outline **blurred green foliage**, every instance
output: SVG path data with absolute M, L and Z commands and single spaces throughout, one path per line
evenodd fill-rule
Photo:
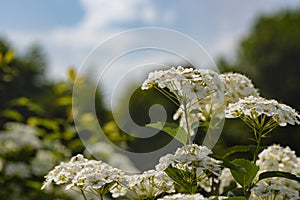
M 75 70 L 71 68 L 68 72 L 68 80 L 52 82 L 48 80 L 45 75 L 46 60 L 40 47 L 36 46 L 31 47 L 24 55 L 18 55 L 8 43 L 4 40 L 0 40 L 0 144 L 0 199 L 71 199 L 70 195 L 62 191 L 54 189 L 47 191 L 40 190 L 45 175 L 56 165 L 60 162 L 78 153 L 82 153 L 85 149 L 77 134 L 73 120 L 72 99 L 72 90 L 76 75 Z M 102 123 L 109 121 L 109 113 L 104 108 L 100 91 L 96 95 L 96 108 Z
M 242 40 L 235 60 L 229 61 L 224 58 L 220 59 L 218 65 L 223 71 L 231 71 L 240 72 L 250 77 L 257 88 L 260 89 L 260 94 L 265 97 L 277 100 L 293 107 L 299 111 L 300 109 L 300 79 L 299 81 L 300 70 L 300 10 L 287 10 L 269 15 L 259 16 L 250 31 Z M 277 128 L 267 142 L 268 145 L 271 142 L 279 143 L 283 145 L 288 145 L 293 149 L 300 153 L 300 148 L 299 144 L 300 138 L 300 128 L 297 126 L 289 126 L 284 129 Z M 230 123 L 226 123 L 224 130 L 224 134 L 222 134 L 223 142 L 226 146 L 230 146 L 239 142 L 250 143 L 247 139 L 249 135 L 247 128 L 243 124 L 230 119 Z M 244 132 L 244 137 L 241 137 L 240 130 Z

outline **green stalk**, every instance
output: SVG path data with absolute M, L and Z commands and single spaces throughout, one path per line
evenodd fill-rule
M 186 123 L 188 135 L 189 136 L 188 139 L 188 144 L 191 144 L 191 134 L 189 128 L 188 116 L 186 115 L 188 115 L 187 111 L 186 98 L 184 98 L 183 103 L 184 110 Z
M 82 195 L 84 199 L 85 200 L 87 200 L 87 198 L 85 194 L 83 189 L 80 189 Z
M 256 141 L 257 143 L 256 149 L 253 157 L 253 162 L 256 163 L 256 162 L 260 148 L 262 136 L 262 134 L 260 131 L 258 134 L 258 137 Z

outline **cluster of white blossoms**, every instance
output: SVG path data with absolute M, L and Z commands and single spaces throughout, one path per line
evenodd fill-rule
M 221 114 L 221 119 L 225 108 L 224 106 L 236 102 L 241 98 L 247 97 L 248 95 L 258 96 L 259 94 L 249 78 L 241 74 L 235 73 L 231 73 L 219 74 L 211 70 L 205 69 L 184 68 L 180 66 L 176 68 L 173 67 L 167 70 L 152 71 L 142 85 L 142 89 L 144 90 L 155 87 L 165 94 L 167 93 L 161 89 L 167 88 L 171 93 L 170 97 L 177 100 L 180 104 L 177 112 L 174 114 L 173 119 L 176 120 L 180 118 L 180 126 L 190 134 L 190 136 L 194 135 L 194 131 L 198 126 L 200 121 L 210 121 L 212 116 L 215 117 Z
M 224 98 L 224 83 L 220 79 L 218 74 L 211 70 L 203 69 L 184 68 L 180 66 L 177 68 L 173 67 L 167 70 L 162 70 L 151 72 L 143 83 L 141 88 L 144 90 L 155 87 L 175 101 L 179 101 L 179 108 L 173 118 L 176 120 L 180 117 L 180 126 L 188 132 L 191 137 L 194 133 L 194 129 L 193 125 L 201 119 L 205 122 L 209 117 L 207 113 L 211 113 L 217 103 L 223 102 Z M 163 89 L 166 88 L 172 93 L 166 93 Z
M 101 161 L 89 160 L 85 158 L 80 154 L 71 158 L 70 162 L 66 163 L 62 162 L 61 164 L 57 166 L 45 176 L 46 179 L 42 187 L 42 189 L 48 186 L 53 182 L 58 185 L 66 184 L 66 190 L 70 189 L 74 187 L 80 188 L 86 190 L 91 190 L 91 191 L 100 189 L 107 184 L 112 184 L 110 188 L 113 190 L 114 184 L 122 182 L 122 184 L 126 185 L 126 182 L 123 181 L 122 177 L 125 173 L 118 169 L 112 167 Z
M 249 97 L 244 98 L 235 103 L 230 104 L 226 110 L 226 118 L 234 118 L 246 116 L 252 119 L 257 119 L 259 116 L 264 115 L 271 118 L 281 126 L 285 126 L 288 124 L 294 125 L 296 124 L 300 124 L 300 115 L 291 107 L 284 104 L 279 103 L 275 100 L 268 100 L 264 98 L 260 97 L 249 96 Z
M 2 131 L 0 133 L 0 154 L 6 154 L 11 152 L 15 152 L 21 150 L 23 149 L 21 148 L 28 147 L 39 148 L 42 146 L 42 142 L 39 138 L 38 136 L 38 132 L 35 128 L 19 123 L 7 123 L 5 128 L 8 130 Z
M 113 198 L 126 195 L 130 196 L 135 199 L 154 198 L 163 193 L 173 193 L 175 190 L 172 179 L 170 178 L 162 171 L 149 170 L 141 174 L 128 174 L 101 161 L 89 160 L 79 154 L 71 158 L 70 162 L 66 163 L 63 162 L 57 166 L 45 176 L 46 179 L 42 187 L 42 190 L 52 183 L 59 185 L 66 185 L 66 190 L 73 189 L 79 189 L 91 193 L 101 193 L 101 189 L 105 188 L 111 193 Z
M 300 175 L 300 158 L 297 157 L 294 151 L 293 151 L 288 147 L 284 148 L 278 145 L 270 146 L 259 154 L 259 158 L 256 163 L 260 167 L 259 174 L 266 171 L 277 171 L 288 172 L 298 176 Z M 270 178 L 264 179 L 258 182 L 256 186 L 252 189 L 253 193 L 254 199 L 286 199 L 293 200 L 300 199 L 299 193 L 300 189 L 300 183 L 296 181 L 284 178 L 278 177 L 274 177 Z
M 184 194 L 179 193 L 175 194 L 162 197 L 164 198 L 157 199 L 160 200 L 214 200 L 212 199 L 219 200 L 225 199 L 228 197 L 213 197 L 207 198 L 198 193 L 196 194 Z
M 211 70 L 206 69 L 202 69 L 184 68 L 180 66 L 177 68 L 173 67 L 167 70 L 162 70 L 156 71 L 149 73 L 148 77 L 141 86 L 143 90 L 149 89 L 157 85 L 160 89 L 167 88 L 177 97 L 181 99 L 186 98 L 193 99 L 204 98 L 209 95 L 210 95 L 213 90 L 217 92 L 222 91 L 224 87 L 222 82 L 220 81 L 217 73 Z
M 167 169 L 170 165 L 173 167 L 183 170 L 187 170 L 190 171 L 193 169 L 197 168 L 198 172 L 200 173 L 206 171 L 208 171 L 218 176 L 221 170 L 220 165 L 220 161 L 218 161 L 208 156 L 209 154 L 213 154 L 211 150 L 205 146 L 199 146 L 195 144 L 190 144 L 192 145 L 187 145 L 177 149 L 177 151 L 173 154 L 168 154 L 160 158 L 159 162 L 156 166 L 157 171 L 158 170 L 163 170 Z
M 133 175 L 127 177 L 129 182 L 130 182 L 130 187 L 126 188 L 127 192 L 127 196 L 130 196 L 132 200 L 133 199 L 153 199 L 163 193 L 173 193 L 175 192 L 174 183 L 172 179 L 164 172 L 163 171 L 149 170 L 150 171 L 146 171 L 141 174 Z
M 225 74 L 220 74 L 220 79 L 224 82 L 225 86 L 225 100 L 226 104 L 233 103 L 237 102 L 238 100 L 251 95 L 256 97 L 260 96 L 258 91 L 255 87 L 250 79 L 244 75 L 237 73 L 223 73 Z

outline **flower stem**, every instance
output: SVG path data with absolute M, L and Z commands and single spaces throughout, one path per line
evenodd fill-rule
M 259 133 L 258 137 L 256 142 L 257 142 L 256 150 L 255 150 L 253 158 L 253 161 L 255 164 L 258 157 L 259 149 L 260 151 L 261 140 L 262 136 L 261 138 L 261 133 Z
M 189 127 L 188 114 L 187 110 L 186 99 L 183 100 L 183 105 L 185 117 L 187 129 L 188 137 L 188 144 L 191 144 L 191 135 Z
M 82 195 L 84 199 L 85 200 L 87 200 L 87 198 L 85 194 L 83 189 L 80 189 Z

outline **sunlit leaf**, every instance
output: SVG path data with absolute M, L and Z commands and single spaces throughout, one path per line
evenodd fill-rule
M 250 151 L 250 147 L 245 145 L 235 145 L 237 146 L 233 146 L 228 148 L 223 151 L 222 152 L 220 156 L 224 158 L 225 158 L 235 153 L 248 152 Z
M 72 104 L 72 97 L 70 96 L 63 96 L 65 97 L 58 98 L 56 102 L 58 106 L 68 106 Z
M 187 143 L 188 135 L 186 131 L 175 123 L 166 123 L 158 122 L 156 123 L 148 124 L 145 126 L 161 130 L 167 133 L 177 140 L 185 145 Z
M 237 182 L 244 187 L 250 187 L 259 169 L 259 167 L 253 163 L 248 160 L 242 159 L 236 159 L 232 161 L 232 163 L 240 167 L 240 169 L 234 170 L 231 169 L 231 173 L 234 178 L 236 181 Z M 246 170 L 241 170 L 241 169 L 245 169 Z
M 23 119 L 23 117 L 18 111 L 10 109 L 6 109 L 8 110 L 4 110 L 2 113 L 2 116 L 6 118 L 12 119 L 18 121 L 22 121 Z
M 14 56 L 14 51 L 12 50 L 8 50 L 10 51 L 7 51 L 3 59 L 6 64 L 8 64 L 13 60 Z

